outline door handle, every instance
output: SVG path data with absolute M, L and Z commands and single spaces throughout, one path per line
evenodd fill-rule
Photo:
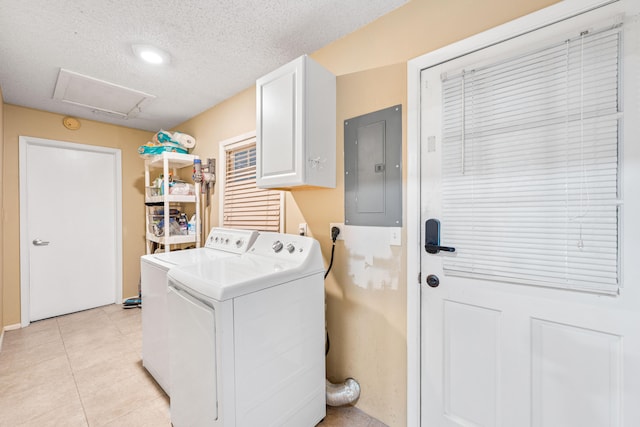
M 426 252 L 432 254 L 436 254 L 442 251 L 451 252 L 455 252 L 455 248 L 440 245 L 440 224 L 439 220 L 435 219 L 428 219 L 425 224 L 425 248 Z
M 451 247 L 439 246 L 441 245 L 426 244 L 425 247 L 426 252 L 431 254 L 435 254 L 441 251 L 451 252 L 455 252 L 455 248 Z
M 45 246 L 49 245 L 50 242 L 48 241 L 44 241 L 40 239 L 34 239 L 32 242 L 34 246 Z

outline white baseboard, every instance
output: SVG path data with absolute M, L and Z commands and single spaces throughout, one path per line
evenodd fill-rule
M 3 332 L 6 331 L 19 329 L 22 327 L 20 323 L 15 323 L 17 324 L 8 325 L 4 327 Z

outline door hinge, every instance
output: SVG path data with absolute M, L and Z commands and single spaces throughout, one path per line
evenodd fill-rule
M 421 284 L 421 272 L 419 272 L 418 275 L 418 283 Z

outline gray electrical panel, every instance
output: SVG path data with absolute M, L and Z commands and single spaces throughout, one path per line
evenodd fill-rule
M 402 115 L 401 104 L 386 109 L 349 119 L 344 122 L 345 203 L 345 225 L 402 227 Z

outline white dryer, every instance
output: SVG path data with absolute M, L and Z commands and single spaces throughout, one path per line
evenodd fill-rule
M 170 393 L 169 370 L 168 323 L 167 292 L 167 273 L 170 268 L 181 265 L 187 265 L 240 255 L 248 250 L 254 242 L 258 232 L 254 231 L 218 228 L 212 228 L 203 247 L 199 248 L 164 253 L 145 255 L 141 257 L 142 324 L 143 334 L 142 338 L 143 346 L 142 353 L 143 365 L 168 395 Z
M 261 232 L 251 249 L 240 256 L 170 269 L 168 274 L 169 290 L 168 294 L 171 383 L 171 420 L 174 427 L 242 427 L 269 426 L 312 427 L 325 417 L 324 296 L 323 263 L 318 242 L 311 238 L 286 234 Z

